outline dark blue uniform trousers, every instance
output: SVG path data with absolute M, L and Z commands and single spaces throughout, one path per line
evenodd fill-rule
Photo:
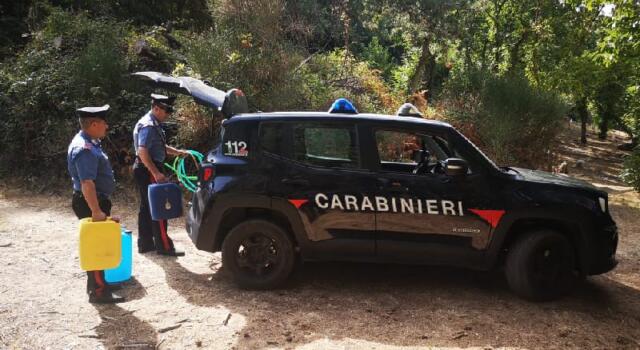
M 149 185 L 155 183 L 155 179 L 144 165 L 140 162 L 134 163 L 134 177 L 138 187 L 140 195 L 140 204 L 138 216 L 138 246 L 139 252 L 146 252 L 154 249 L 161 252 L 169 252 L 174 250 L 173 242 L 169 237 L 167 232 L 168 228 L 168 224 L 167 220 L 160 220 L 158 221 L 152 220 L 149 206 L 148 189 Z M 156 164 L 158 169 L 162 169 L 160 164 Z

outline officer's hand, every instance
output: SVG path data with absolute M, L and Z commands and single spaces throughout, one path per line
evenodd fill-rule
M 186 150 L 180 149 L 182 150 L 178 150 L 179 152 L 179 156 L 184 157 L 188 156 L 191 154 Z
M 102 211 L 98 211 L 100 212 L 96 212 L 92 213 L 92 221 L 96 222 L 97 221 L 104 221 L 107 219 L 107 215 Z
M 156 183 L 163 183 L 167 182 L 167 180 L 166 176 L 162 173 L 158 172 L 157 174 L 154 174 L 154 176 Z

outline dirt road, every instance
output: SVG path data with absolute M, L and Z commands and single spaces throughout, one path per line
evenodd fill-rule
M 76 222 L 65 196 L 55 195 L 18 196 L 15 190 L 4 189 L 0 197 L 0 348 L 19 349 L 150 349 L 215 348 L 385 349 L 442 348 L 566 348 L 639 349 L 640 343 L 640 201 L 637 195 L 615 177 L 620 166 L 620 157 L 611 144 L 590 140 L 590 147 L 581 149 L 571 142 L 563 146 L 564 158 L 574 164 L 577 158 L 585 160 L 584 169 L 570 168 L 574 175 L 591 181 L 610 192 L 612 212 L 620 228 L 619 267 L 609 274 L 589 278 L 572 296 L 551 303 L 532 303 L 521 300 L 510 293 L 500 272 L 482 273 L 453 269 L 409 266 L 348 264 L 308 264 L 298 271 L 287 289 L 254 293 L 237 289 L 221 269 L 220 256 L 196 251 L 186 235 L 181 220 L 172 221 L 169 232 L 187 253 L 186 257 L 175 259 L 148 254 L 135 256 L 135 277 L 123 291 L 128 301 L 117 306 L 95 306 L 88 303 L 85 291 L 85 275 L 80 271 L 76 250 Z M 124 194 L 116 199 L 114 214 L 121 214 L 125 225 L 135 229 L 135 199 Z

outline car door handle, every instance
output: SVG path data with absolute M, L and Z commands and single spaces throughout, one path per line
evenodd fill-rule
M 287 185 L 302 186 L 309 186 L 310 184 L 310 182 L 308 180 L 304 179 L 295 179 L 285 178 L 281 180 L 282 183 Z

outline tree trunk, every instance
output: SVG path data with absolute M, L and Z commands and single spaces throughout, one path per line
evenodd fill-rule
M 432 93 L 434 91 L 435 79 L 436 60 L 434 55 L 430 54 L 429 57 L 428 63 L 426 68 L 428 76 L 426 86 L 428 93 Z
M 507 0 L 502 0 L 500 1 L 493 1 L 494 7 L 494 14 L 489 16 L 492 20 L 495 27 L 495 31 L 493 47 L 494 61 L 491 66 L 491 70 L 495 73 L 498 73 L 499 68 L 502 58 L 502 48 L 504 36 L 499 18 L 500 18 L 502 14 L 502 10 Z
M 624 123 L 624 121 L 620 119 L 619 118 L 616 122 L 617 129 L 618 129 L 624 132 L 628 135 L 631 140 L 631 144 L 632 148 L 636 148 L 634 147 L 637 146 L 638 142 L 638 137 L 634 132 L 634 131 L 631 127 Z
M 634 149 L 638 144 L 640 142 L 640 138 L 638 134 L 637 136 L 637 131 L 640 130 L 640 118 L 636 118 L 635 121 L 634 125 L 634 129 L 636 132 L 636 133 L 632 139 L 632 145 Z
M 429 46 L 430 42 L 428 37 L 425 37 L 422 44 L 422 49 L 420 58 L 417 65 L 414 73 L 410 80 L 408 85 L 408 89 L 407 93 L 412 94 L 419 90 L 429 59 L 432 55 Z
M 588 144 L 587 143 L 586 131 L 588 118 L 588 112 L 587 107 L 586 98 L 581 98 L 581 99 L 577 101 L 576 106 L 578 114 L 580 119 L 581 125 L 581 143 L 584 145 Z
M 512 73 L 520 66 L 521 62 L 520 51 L 522 46 L 528 38 L 529 32 L 525 30 L 521 36 L 518 40 L 512 47 L 510 51 L 510 58 L 508 72 Z
M 598 138 L 601 140 L 605 140 L 607 136 L 608 128 L 608 126 L 609 116 L 607 111 L 601 118 L 599 124 L 599 131 Z

